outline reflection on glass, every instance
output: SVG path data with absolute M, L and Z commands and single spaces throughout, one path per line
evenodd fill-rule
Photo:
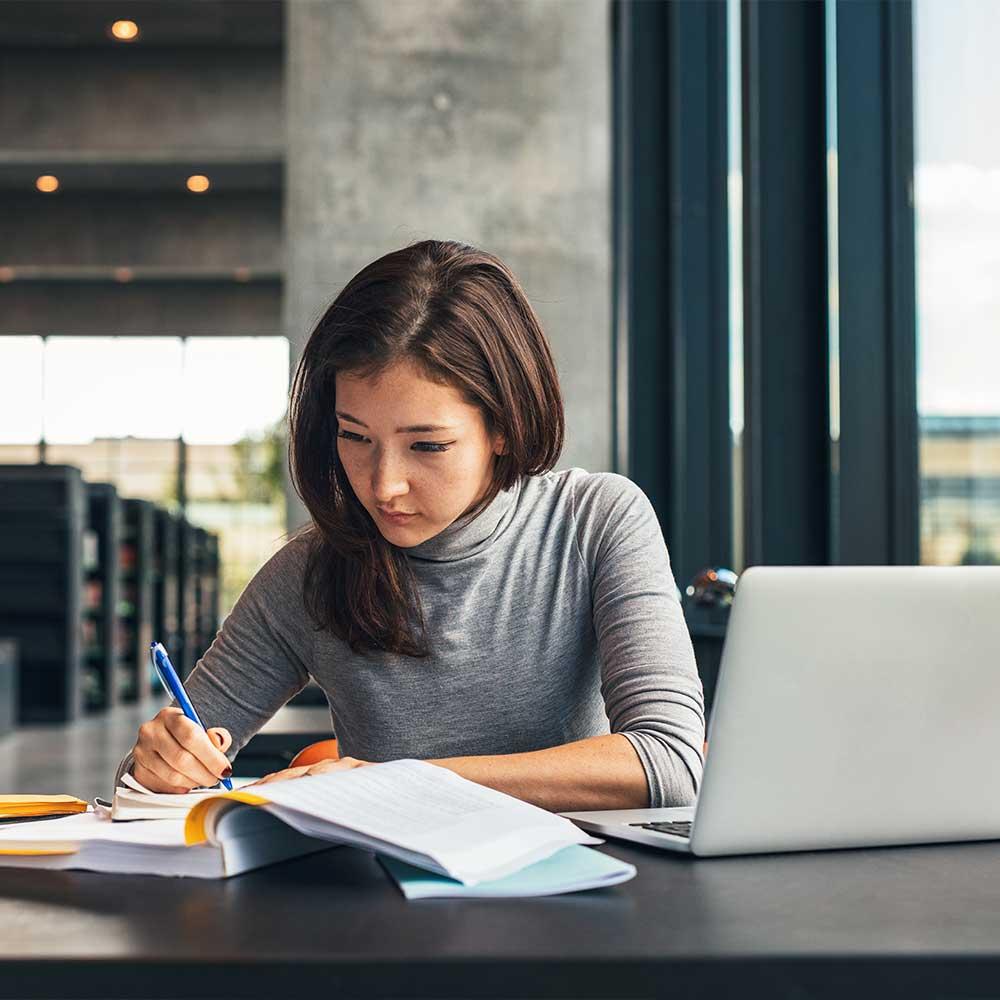
M 840 545 L 840 398 L 839 231 L 839 151 L 837 77 L 838 62 L 837 41 L 837 0 L 825 0 L 826 98 L 826 140 L 827 296 L 827 310 L 829 383 L 828 426 L 830 453 L 829 525 L 831 534 L 830 544 L 835 563 L 839 561 Z
M 743 570 L 745 561 L 743 468 L 742 449 L 744 420 L 743 334 L 742 205 L 741 90 L 740 59 L 741 37 L 739 0 L 727 0 L 727 72 L 728 218 L 730 405 L 733 557 L 732 564 L 737 573 Z
M 915 191 L 917 258 L 918 399 L 921 431 L 921 561 L 926 564 L 1000 563 L 1000 279 L 1000 131 L 983 125 L 993 121 L 1000 87 L 1000 64 L 995 55 L 1000 42 L 1000 4 L 973 0 L 916 0 L 914 7 Z

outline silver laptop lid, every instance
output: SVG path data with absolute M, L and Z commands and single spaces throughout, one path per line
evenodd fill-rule
M 692 848 L 697 855 L 1000 838 L 1000 567 L 753 567 L 742 574 L 731 613 L 710 726 L 707 762 L 693 827 Z

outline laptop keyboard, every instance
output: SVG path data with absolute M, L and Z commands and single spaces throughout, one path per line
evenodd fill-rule
M 684 837 L 689 837 L 691 833 L 692 821 L 664 821 L 657 822 L 632 823 L 628 825 L 652 830 L 658 832 L 666 833 Z

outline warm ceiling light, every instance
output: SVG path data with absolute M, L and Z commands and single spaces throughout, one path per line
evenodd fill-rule
M 0 283 L 7 283 L 13 281 L 15 276 L 15 272 L 13 267 L 4 266 L 0 268 Z
M 202 193 L 208 190 L 210 183 L 207 177 L 203 175 L 193 175 L 188 178 L 186 183 L 188 190 L 197 193 Z
M 40 192 L 49 193 L 54 192 L 59 186 L 58 178 L 52 175 L 41 175 L 36 180 L 36 187 Z
M 113 23 L 110 30 L 113 37 L 120 41 L 133 41 L 138 37 L 139 31 L 137 24 L 133 21 L 129 20 L 118 20 Z
M 114 270 L 114 277 L 117 282 L 128 282 L 133 279 L 134 273 L 132 269 L 128 267 L 116 267 Z

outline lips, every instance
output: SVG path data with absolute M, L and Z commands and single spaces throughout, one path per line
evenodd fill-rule
M 384 516 L 396 519 L 402 519 L 407 517 L 414 516 L 415 512 L 390 511 L 383 508 L 377 508 L 379 512 Z

